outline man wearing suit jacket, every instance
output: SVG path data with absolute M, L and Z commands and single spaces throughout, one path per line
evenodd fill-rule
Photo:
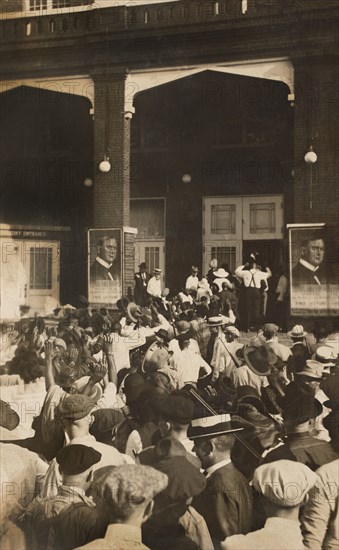
M 104 236 L 97 242 L 97 255 L 95 260 L 90 267 L 90 282 L 95 283 L 98 281 L 119 281 L 119 269 L 116 261 L 117 257 L 118 247 L 116 239 L 108 236 Z
M 292 286 L 297 287 L 301 285 L 312 285 L 320 287 L 329 283 L 338 284 L 338 274 L 336 278 L 324 261 L 325 253 L 325 248 L 324 239 L 315 237 L 307 239 L 302 243 L 301 254 L 299 261 L 293 269 L 292 272 Z
M 145 262 L 142 262 L 139 266 L 139 272 L 135 273 L 134 278 L 135 285 L 134 292 L 134 299 L 136 304 L 142 307 L 146 306 L 148 302 L 147 286 L 149 279 L 150 281 L 151 275 L 147 271 L 147 267 Z
M 244 429 L 230 420 L 230 415 L 225 414 L 193 420 L 187 434 L 194 442 L 193 450 L 201 461 L 206 476 L 207 484 L 203 492 L 193 499 L 192 505 L 205 519 L 213 541 L 216 546 L 227 537 L 236 534 L 245 534 L 250 531 L 252 520 L 252 495 L 250 486 L 245 477 L 236 469 L 231 460 L 231 452 L 234 442 L 234 433 Z

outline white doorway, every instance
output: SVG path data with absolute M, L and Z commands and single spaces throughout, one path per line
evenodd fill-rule
M 42 241 L 36 242 L 28 241 L 24 241 L 25 249 L 25 256 L 26 280 L 24 292 L 25 296 L 25 303 L 31 306 L 30 313 L 42 312 L 49 313 L 59 305 L 59 289 L 60 267 L 60 241 Z
M 223 263 L 227 263 L 232 271 L 242 263 L 243 255 L 244 241 L 266 241 L 279 240 L 283 239 L 284 216 L 282 195 L 255 195 L 247 196 L 203 197 L 203 261 L 204 273 L 208 272 L 210 260 L 217 257 L 219 267 Z
M 165 198 L 141 198 L 139 199 L 131 199 L 131 224 L 139 230 L 135 242 L 135 271 L 138 272 L 140 263 L 145 262 L 147 266 L 147 271 L 152 274 L 155 268 L 161 268 L 165 279 Z
M 147 272 L 152 274 L 155 268 L 160 268 L 164 274 L 165 264 L 165 243 L 163 239 L 158 241 L 135 241 L 135 272 L 139 271 L 139 266 L 141 262 L 145 262 L 147 266 Z

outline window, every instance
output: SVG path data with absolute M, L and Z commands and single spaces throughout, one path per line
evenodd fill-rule
M 236 230 L 236 211 L 235 204 L 223 204 L 219 205 L 211 205 L 211 234 L 235 234 Z
M 138 228 L 138 239 L 152 239 L 163 238 L 165 233 L 165 220 L 164 199 L 145 199 L 139 200 L 135 199 L 130 202 L 131 220 L 132 226 Z
M 250 204 L 250 233 L 254 233 L 258 234 L 265 233 L 275 233 L 276 229 L 276 203 L 258 203 L 256 204 Z
M 46 10 L 47 8 L 47 0 L 29 0 L 29 10 L 31 11 Z
M 219 246 L 213 247 L 212 245 L 211 250 L 211 259 L 215 257 L 218 261 L 218 266 L 223 265 L 221 264 L 227 263 L 231 271 L 234 271 L 236 267 L 236 246 Z
M 52 8 L 55 9 L 67 7 L 71 6 L 70 5 L 70 0 L 52 0 Z
M 159 262 L 160 260 L 160 251 L 159 246 L 150 247 L 146 246 L 148 247 L 145 247 L 145 261 L 149 272 L 152 273 L 154 272 L 155 268 L 158 268 L 160 264 Z
M 33 290 L 52 289 L 52 248 L 42 247 L 31 247 L 30 250 L 30 289 Z

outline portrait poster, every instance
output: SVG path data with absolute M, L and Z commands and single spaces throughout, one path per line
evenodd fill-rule
M 337 316 L 339 309 L 339 285 L 337 255 L 337 244 L 331 239 L 329 230 L 325 229 L 325 224 L 294 224 L 288 226 L 289 232 L 290 286 L 290 295 L 291 315 L 315 317 L 324 316 Z
M 118 299 L 121 298 L 123 284 L 122 261 L 122 233 L 121 229 L 108 228 L 110 229 L 88 229 L 88 294 L 90 303 L 95 304 L 115 307 Z

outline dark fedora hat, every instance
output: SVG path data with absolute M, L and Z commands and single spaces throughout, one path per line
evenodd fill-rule
M 155 332 L 155 336 L 162 339 L 166 342 L 169 342 L 170 340 L 169 336 L 168 331 L 162 328 Z
M 300 386 L 294 382 L 292 382 L 285 388 L 285 395 L 279 399 L 279 405 L 281 406 L 283 419 L 288 422 L 296 424 L 300 424 L 306 422 L 311 419 L 315 418 L 321 414 L 323 410 L 322 404 L 316 399 L 315 399 L 313 391 L 300 388 Z
M 142 268 L 147 269 L 147 266 L 145 262 L 141 262 L 138 267 L 141 269 Z
M 278 361 L 278 357 L 269 346 L 265 345 L 258 347 L 253 346 L 249 345 L 245 345 L 243 349 L 244 357 L 245 361 L 248 366 L 253 372 L 259 376 L 266 376 L 271 374 L 272 370 L 276 368 Z

